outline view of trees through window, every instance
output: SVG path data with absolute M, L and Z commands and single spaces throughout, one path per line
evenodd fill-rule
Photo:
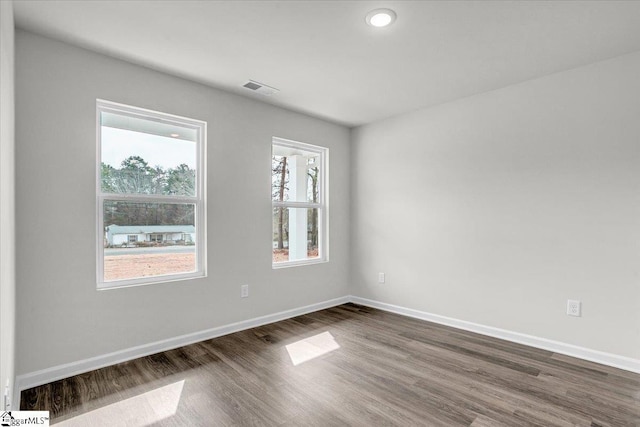
M 136 280 L 163 275 L 197 273 L 198 242 L 196 229 L 199 209 L 198 204 L 202 202 L 198 187 L 197 152 L 199 133 L 190 125 L 184 126 L 153 114 L 146 116 L 115 111 L 105 107 L 100 116 L 99 198 L 101 213 L 102 240 L 99 251 L 102 255 L 102 282 L 112 282 L 124 280 Z
M 165 169 L 159 165 L 152 167 L 142 157 L 135 155 L 123 160 L 119 168 L 101 162 L 101 183 L 102 191 L 106 193 L 118 193 L 155 194 L 189 196 L 195 195 L 195 184 L 196 172 L 184 163 L 172 168 Z
M 103 205 L 104 243 L 105 248 L 104 269 L 104 277 L 106 281 L 195 271 L 195 205 L 184 203 L 146 203 L 121 200 L 105 200 Z M 172 196 L 193 196 L 195 192 L 196 171 L 185 164 L 167 168 L 158 165 L 151 167 L 141 156 L 130 156 L 122 161 L 119 168 L 101 162 L 101 186 L 104 193 L 161 195 Z
M 300 151 L 288 153 L 286 149 L 279 149 L 274 143 L 274 152 L 272 156 L 272 199 L 274 203 L 273 212 L 273 254 L 272 258 L 274 263 L 305 259 L 319 258 L 320 214 L 320 187 L 321 170 L 318 164 L 320 157 L 320 153 Z M 294 249 L 291 243 L 294 232 L 298 234 L 296 240 L 307 243 L 301 249 L 299 243 L 295 249 L 296 254 L 291 253 Z

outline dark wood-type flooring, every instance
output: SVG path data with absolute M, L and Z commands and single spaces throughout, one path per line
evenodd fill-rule
M 73 425 L 224 426 L 231 425 L 302 426 L 372 426 L 387 425 L 410 426 L 640 426 L 640 375 L 546 351 L 352 304 L 340 306 L 123 363 L 23 391 L 21 397 L 21 410 L 51 410 L 52 422 Z M 328 351 L 295 366 L 286 345 L 300 350 L 293 355 L 311 357 L 315 352 Z

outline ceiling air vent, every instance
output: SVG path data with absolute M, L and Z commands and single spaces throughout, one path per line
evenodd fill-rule
M 251 80 L 249 80 L 242 86 L 245 88 L 265 96 L 270 96 L 280 91 L 273 87 Z

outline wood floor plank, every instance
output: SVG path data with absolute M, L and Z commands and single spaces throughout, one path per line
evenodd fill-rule
M 52 412 L 51 416 L 56 416 L 64 413 L 63 388 L 63 381 L 59 380 L 54 382 L 50 384 L 51 396 L 51 401 L 50 405 L 51 407 L 50 411 Z
M 48 411 L 51 410 L 52 401 L 51 394 L 51 384 L 46 384 L 39 387 L 26 390 L 21 393 L 21 402 L 20 406 L 21 410 L 44 410 Z
M 82 406 L 82 403 L 78 382 L 76 377 L 71 377 L 63 380 L 63 405 L 65 414 L 74 413 L 80 410 Z
M 499 371 L 480 368 L 474 368 L 469 371 L 460 370 L 456 364 L 437 358 L 431 358 L 420 366 L 429 374 L 429 378 L 419 380 L 415 386 L 430 390 L 434 384 L 439 384 L 457 394 L 462 398 L 466 398 L 481 405 L 492 412 L 491 417 L 505 424 L 518 426 L 524 423 L 520 421 L 513 422 L 513 413 L 519 409 L 527 409 L 539 413 L 548 413 L 561 420 L 565 420 L 575 425 L 585 425 L 591 419 L 587 416 L 576 413 L 566 408 L 558 408 L 553 405 L 542 404 L 537 397 L 520 392 L 511 388 L 506 388 L 492 379 L 495 376 L 516 384 L 523 382 L 536 382 L 537 379 L 521 373 L 512 371 L 500 373 Z M 488 416 L 488 412 L 478 412 Z M 507 418 L 501 415 L 507 413 Z M 555 395 L 556 390 L 550 392 Z M 421 360 L 416 359 L 417 364 Z
M 528 374 L 536 377 L 540 372 L 540 370 L 536 368 L 518 363 L 512 361 L 504 358 L 498 357 L 487 352 L 482 352 L 458 345 L 428 338 L 421 335 L 413 334 L 401 334 L 401 336 L 433 346 L 439 347 L 445 349 L 461 354 L 467 355 L 476 359 L 482 360 L 510 369 Z
M 552 427 L 586 426 L 599 427 L 640 426 L 640 375 L 526 346 L 353 304 L 339 306 L 104 368 L 23 391 L 21 397 L 21 409 L 49 410 L 54 425 L 112 425 L 114 419 L 122 419 L 133 425 L 178 426 L 365 426 L 390 425 L 395 426 Z

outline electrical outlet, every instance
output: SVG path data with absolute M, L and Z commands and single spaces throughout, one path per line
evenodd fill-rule
M 378 275 L 378 283 L 385 283 L 385 273 L 381 272 Z
M 249 295 L 249 285 L 247 284 L 241 286 L 241 298 L 247 298 Z
M 581 302 L 577 300 L 568 300 L 567 303 L 567 315 L 571 316 L 580 317 L 581 315 Z

